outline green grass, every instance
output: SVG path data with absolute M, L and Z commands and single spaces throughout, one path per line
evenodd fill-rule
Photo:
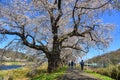
M 28 80 L 26 76 L 27 72 L 28 74 L 29 68 L 27 67 L 23 67 L 25 68 L 21 68 L 9 70 L 0 70 L 0 78 L 5 78 L 3 79 L 8 80 L 6 79 L 9 75 L 10 76 L 15 80 Z
M 39 75 L 38 76 L 38 77 L 31 79 L 34 80 L 57 80 L 57 78 L 63 75 L 67 69 L 67 67 L 64 67 L 59 69 L 54 73 L 50 73 L 52 74 L 46 73 L 42 73 Z
M 0 74 L 0 78 L 1 78 L 5 75 L 2 74 Z
M 13 80 L 31 80 L 31 77 L 29 77 L 26 75 L 30 72 L 31 72 L 32 67 L 30 66 L 24 66 L 26 67 L 16 68 L 18 69 L 4 70 L 0 70 L 0 79 L 3 78 L 6 80 L 9 80 L 7 79 L 9 75 L 11 78 L 12 76 Z M 40 71 L 41 71 L 41 74 L 43 71 L 44 73 L 47 68 L 47 64 L 45 62 L 43 65 L 39 66 L 37 70 Z M 14 63 L 15 62 L 8 62 L 9 64 L 7 65 L 11 64 L 10 65 Z M 37 75 L 36 73 L 35 77 Z M 5 64 L 7 64 L 6 62 Z M 28 64 L 30 64 L 29 62 Z M 16 62 L 15 63 L 16 65 Z
M 115 80 L 111 78 L 97 73 L 91 70 L 87 70 L 89 69 L 85 70 L 85 72 L 90 74 L 99 79 L 104 80 Z
M 43 64 L 37 68 L 37 73 L 35 75 L 31 76 L 28 75 L 28 72 L 29 74 L 32 70 L 31 71 L 32 67 L 30 66 L 28 66 L 15 69 L 9 70 L 0 70 L 0 79 L 3 78 L 6 80 L 9 80 L 7 79 L 9 75 L 12 79 L 13 77 L 13 80 L 32 80 L 30 79 L 35 80 L 57 80 L 57 78 L 58 78 L 64 74 L 66 72 L 67 68 L 68 67 L 63 67 L 59 69 L 54 73 L 49 74 L 48 72 L 47 74 L 47 63 L 45 63 Z M 14 63 L 13 61 L 12 63 Z M 16 65 L 16 62 L 15 63 Z

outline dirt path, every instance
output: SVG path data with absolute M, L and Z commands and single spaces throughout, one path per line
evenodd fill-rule
M 74 69 L 70 70 L 70 69 L 64 74 L 66 75 L 64 75 L 60 78 L 57 80 L 99 80 L 101 79 L 96 79 L 95 77 L 88 74 L 84 72 L 77 69 Z

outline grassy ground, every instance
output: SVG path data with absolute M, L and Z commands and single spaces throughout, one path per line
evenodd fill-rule
M 25 68 L 21 68 L 9 70 L 1 70 L 0 73 L 0 77 L 6 79 L 4 80 L 8 80 L 8 78 L 11 78 L 15 80 L 28 80 L 30 79 L 26 77 L 27 72 L 28 74 L 29 68 L 30 67 L 23 67 Z
M 115 80 L 111 78 L 103 75 L 98 74 L 91 70 L 87 69 L 86 68 L 85 72 L 90 74 L 96 77 L 97 78 L 101 79 L 102 80 Z
M 12 78 L 9 80 L 32 80 L 30 79 L 35 80 L 56 80 L 57 78 L 58 77 L 64 74 L 64 73 L 67 69 L 67 67 L 62 67 L 64 68 L 59 69 L 54 73 L 48 74 L 47 71 L 47 63 L 44 63 L 44 64 L 37 68 L 37 73 L 31 76 L 32 75 L 28 75 L 28 73 L 30 73 L 32 71 L 33 67 L 29 66 L 24 67 L 16 69 L 8 70 L 0 70 L 0 79 L 5 78 L 3 79 L 8 80 L 8 78 Z
M 67 67 L 64 67 L 59 69 L 54 73 L 49 74 L 47 73 L 42 73 L 39 75 L 38 76 L 38 77 L 31 79 L 34 80 L 57 80 L 57 78 L 65 74 L 65 72 L 67 69 Z
M 44 64 L 37 68 L 37 70 L 36 74 L 28 75 L 28 73 L 30 73 L 34 67 L 33 65 L 33 67 L 29 66 L 24 67 L 16 69 L 8 70 L 0 70 L 0 79 L 3 78 L 6 80 L 8 80 L 8 78 L 11 78 L 11 80 L 57 80 L 58 77 L 64 75 L 67 69 L 67 67 L 62 67 L 64 68 L 59 69 L 54 73 L 49 74 L 48 72 L 47 74 L 47 63 L 44 63 Z M 85 70 L 85 72 L 90 74 L 96 77 L 97 78 L 101 79 L 102 80 L 114 80 L 110 78 L 109 77 L 98 74 L 91 70 Z M 11 64 L 15 64 L 15 65 L 19 63 L 12 62 Z M 78 69 L 81 69 L 79 68 L 81 67 L 77 66 Z

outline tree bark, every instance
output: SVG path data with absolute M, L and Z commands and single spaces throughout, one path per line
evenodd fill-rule
M 48 73 L 50 73 L 54 72 L 59 68 L 62 66 L 61 61 L 60 54 L 56 54 L 58 53 L 54 54 L 51 54 L 48 58 Z
M 62 66 L 60 55 L 61 51 L 60 48 L 60 44 L 57 39 L 58 39 L 58 36 L 56 35 L 54 35 L 53 40 L 53 49 L 51 53 L 50 55 L 49 53 L 48 60 L 48 72 L 50 73 L 54 72 L 59 68 Z M 55 31 L 56 34 L 57 32 L 57 30 L 53 30 Z

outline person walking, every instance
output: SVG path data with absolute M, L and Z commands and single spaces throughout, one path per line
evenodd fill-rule
M 80 63 L 81 67 L 82 72 L 84 69 L 84 61 L 82 59 Z
M 68 64 L 69 70 L 71 67 L 71 61 L 69 61 Z
M 71 69 L 73 69 L 74 63 L 72 59 L 71 64 Z
M 76 61 L 74 59 L 74 68 L 76 68 Z

